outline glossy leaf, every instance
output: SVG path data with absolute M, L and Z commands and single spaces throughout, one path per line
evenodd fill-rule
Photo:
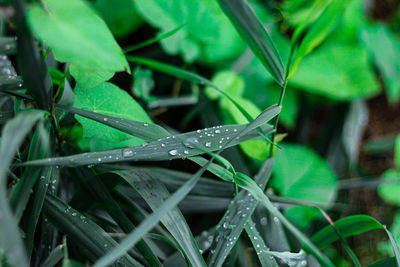
M 144 123 L 152 123 L 151 119 L 143 109 L 128 93 L 111 83 L 106 82 L 92 88 L 86 88 L 78 86 L 74 91 L 76 98 L 74 103 L 74 107 L 115 117 L 140 121 Z M 142 144 L 144 141 L 106 126 L 98 122 L 78 116 L 75 116 L 83 127 L 83 137 L 88 138 L 91 146 L 91 151 L 97 151 L 106 149 L 119 148 L 125 146 L 133 146 Z M 102 145 L 100 150 L 99 148 L 98 139 L 109 144 L 104 147 Z M 123 141 L 123 145 L 119 144 Z
M 114 39 L 103 20 L 97 15 L 87 3 L 81 0 L 72 0 L 67 3 L 61 0 L 45 0 L 46 10 L 38 4 L 33 5 L 28 11 L 27 17 L 30 27 L 37 38 L 48 45 L 52 50 L 57 60 L 61 62 L 65 62 L 69 63 L 70 72 L 79 83 L 86 87 L 93 87 L 109 79 L 118 71 L 129 71 L 129 66 L 120 48 Z

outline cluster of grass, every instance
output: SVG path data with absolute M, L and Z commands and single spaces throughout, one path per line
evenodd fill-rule
M 287 137 L 282 128 L 298 134 L 299 141 L 309 129 L 300 112 L 311 113 L 322 105 L 338 105 L 336 101 L 350 101 L 377 95 L 380 89 L 373 65 L 384 81 L 389 101 L 394 104 L 400 99 L 398 48 L 400 43 L 391 30 L 396 24 L 372 24 L 363 12 L 361 0 L 345 0 L 285 1 L 278 3 L 249 0 L 68 0 L 50 0 L 34 1 L 4 1 L 1 12 L 0 67 L 0 266 L 249 266 L 361 266 L 360 260 L 348 238 L 374 229 L 386 234 L 388 242 L 383 241 L 379 260 L 374 258 L 370 266 L 400 266 L 400 255 L 395 236 L 379 221 L 367 215 L 347 214 L 335 200 L 339 192 L 338 179 L 340 168 L 331 167 L 323 157 L 308 146 L 282 141 Z M 336 111 L 340 125 L 323 145 L 327 157 L 342 158 L 343 152 L 349 160 L 338 164 L 351 172 L 358 171 L 358 158 L 362 134 L 365 129 L 365 101 L 350 102 L 346 116 Z M 398 204 L 397 188 L 384 183 L 379 188 L 380 195 L 390 203 Z M 398 138 L 395 159 L 400 168 L 400 138 Z M 396 179 L 399 171 L 395 168 L 384 175 Z M 382 51 L 393 43 L 393 51 Z M 344 143 L 344 151 L 336 151 Z

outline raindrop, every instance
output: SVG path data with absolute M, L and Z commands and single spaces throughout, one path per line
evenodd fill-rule
M 187 155 L 189 154 L 189 151 L 188 150 L 184 150 L 184 154 Z
M 144 124 L 142 125 L 146 127 L 150 125 L 148 123 L 144 123 Z
M 162 143 L 161 146 L 162 147 L 166 147 L 166 144 Z
M 70 215 L 75 216 L 78 214 L 74 212 Z
M 101 162 L 102 159 L 100 158 L 96 159 L 99 161 L 97 162 Z
M 123 151 L 123 157 L 131 157 L 135 154 L 134 153 L 131 149 L 126 149 L 124 150 Z
M 218 134 L 222 131 L 219 130 L 215 130 L 215 133 Z
M 206 142 L 205 145 L 207 147 L 211 147 L 211 142 Z
M 108 121 L 108 118 L 103 118 L 104 121 Z
M 275 223 L 279 224 L 280 222 L 278 218 L 276 217 L 273 218 L 273 219 Z
M 201 133 L 201 130 L 198 130 L 195 132 L 200 133 Z
M 224 228 L 226 229 L 229 228 L 229 224 L 226 222 L 224 222 L 223 227 Z
M 236 128 L 232 131 L 237 132 L 237 129 Z
M 169 155 L 174 156 L 178 154 L 178 151 L 176 149 L 172 149 L 174 150 L 170 150 L 169 153 L 168 151 Z
M 266 217 L 262 217 L 260 220 L 260 224 L 263 225 L 267 225 L 267 218 Z

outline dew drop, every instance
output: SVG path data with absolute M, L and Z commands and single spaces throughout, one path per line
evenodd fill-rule
M 215 133 L 218 134 L 222 131 L 219 130 L 215 130 Z
M 178 151 L 176 149 L 172 149 L 174 150 L 170 150 L 169 153 L 168 151 L 169 155 L 174 156 L 178 154 Z
M 70 215 L 75 216 L 78 214 L 74 212 Z
M 144 123 L 144 124 L 142 125 L 146 127 L 150 125 L 148 123 Z
M 211 147 L 211 142 L 206 142 L 205 145 L 207 147 Z
M 108 121 L 108 118 L 103 118 L 104 121 Z
M 226 229 L 229 228 L 229 224 L 226 222 L 224 222 L 223 227 L 224 228 Z
M 161 146 L 162 147 L 166 147 L 166 144 L 162 143 Z
M 184 150 L 184 154 L 187 155 L 189 154 L 189 150 Z
M 131 157 L 135 154 L 134 153 L 131 149 L 126 149 L 124 150 L 123 151 L 123 157 Z

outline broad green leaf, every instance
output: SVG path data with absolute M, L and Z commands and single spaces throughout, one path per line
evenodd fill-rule
M 400 188 L 400 182 L 395 182 L 397 183 L 381 184 L 378 188 L 378 192 L 381 197 L 388 203 L 400 206 L 400 194 L 399 196 Z M 390 169 L 386 171 L 382 174 L 382 175 L 384 179 L 393 180 L 398 180 L 400 177 L 400 170 Z
M 364 28 L 361 33 L 361 37 L 365 46 L 372 56 L 376 66 L 382 75 L 386 86 L 386 91 L 390 102 L 398 102 L 400 98 L 400 37 L 388 29 L 388 27 L 382 24 L 376 24 Z
M 62 0 L 45 0 L 46 10 L 38 4 L 33 5 L 27 12 L 27 17 L 30 27 L 37 38 L 48 45 L 52 50 L 57 60 L 61 62 L 65 62 L 69 64 L 70 72 L 79 83 L 86 87 L 93 87 L 111 78 L 115 72 L 122 71 L 129 71 L 129 66 L 120 48 L 114 39 L 103 20 L 95 13 L 88 3 L 81 0 L 73 0 L 66 2 Z
M 43 208 L 46 216 L 52 223 L 58 229 L 64 233 L 79 246 L 85 250 L 91 260 L 93 261 L 115 248 L 118 244 L 115 240 L 108 235 L 104 230 L 90 219 L 78 211 L 69 206 L 64 202 L 53 195 L 47 194 L 46 197 Z M 143 266 L 123 252 L 119 261 L 121 265 L 128 266 Z
M 364 97 L 370 97 L 379 93 L 380 89 L 378 82 L 375 77 L 372 69 L 368 63 L 368 52 L 359 45 L 332 41 L 323 45 L 313 53 L 304 59 L 297 72 L 290 80 L 290 84 L 295 87 L 308 92 L 318 94 L 336 100 L 352 100 Z
M 213 76 L 212 81 L 215 85 L 225 92 L 227 92 L 233 97 L 243 96 L 245 85 L 243 79 L 232 71 L 225 70 L 217 73 Z M 205 87 L 205 94 L 212 100 L 217 100 L 221 99 L 221 94 L 212 87 Z
M 279 191 L 282 196 L 292 198 L 307 200 L 316 202 L 327 203 L 331 202 L 335 197 L 337 189 L 337 179 L 335 173 L 323 159 L 314 152 L 306 147 L 300 145 L 288 144 L 281 144 L 282 149 L 277 152 L 274 172 L 274 176 L 272 180 L 272 186 Z M 295 207 L 287 211 L 287 216 L 291 218 L 295 217 L 294 221 L 303 227 L 307 224 L 309 220 L 320 214 L 316 209 L 308 207 Z
M 135 5 L 134 0 L 97 0 L 94 4 L 95 9 L 98 11 L 115 37 L 119 38 L 124 37 L 128 35 L 142 25 L 143 21 L 136 9 Z
M 247 2 L 246 0 L 236 0 L 232 1 L 226 0 L 219 0 L 218 2 L 222 9 L 243 39 L 245 40 L 255 55 L 257 57 L 279 85 L 283 86 L 285 79 L 285 70 L 280 56 L 271 38 L 257 17 L 252 8 Z
M 190 62 L 200 59 L 211 62 L 216 62 L 228 59 L 233 58 L 244 48 L 243 44 L 231 25 L 218 8 L 217 4 L 212 0 L 193 1 L 179 0 L 135 0 L 139 12 L 143 18 L 153 26 L 159 29 L 162 34 L 182 25 L 186 25 L 181 30 L 172 36 L 161 41 L 162 48 L 169 54 L 173 55 L 182 54 L 185 61 Z
M 6 186 L 7 180 L 7 174 L 8 168 L 11 163 L 16 152 L 19 147 L 36 122 L 44 116 L 44 111 L 32 110 L 26 112 L 22 112 L 13 119 L 7 122 L 2 131 L 0 147 L 0 214 L 0 259 L 5 255 L 10 265 L 23 267 L 28 266 L 28 263 L 24 248 L 17 225 L 17 223 L 11 211 L 8 203 Z
M 152 121 L 139 104 L 127 93 L 118 87 L 110 83 L 106 82 L 92 88 L 85 88 L 78 86 L 74 90 L 76 97 L 74 104 L 74 106 L 82 109 L 125 119 L 130 119 L 143 122 L 144 123 L 151 123 Z M 143 143 L 143 140 L 131 136 L 92 120 L 76 116 L 76 119 L 83 125 L 83 138 L 97 138 L 109 144 L 106 147 L 101 148 L 110 149 L 119 147 L 118 142 L 126 141 L 123 146 L 135 146 Z M 96 144 L 93 145 L 94 151 L 98 151 L 100 149 L 96 149 Z M 94 140 L 89 140 L 89 142 L 97 142 Z
M 169 198 L 170 194 L 163 184 L 157 179 L 157 175 L 154 175 L 151 170 L 144 170 L 133 169 L 129 170 L 114 171 L 113 173 L 119 175 L 133 187 L 144 199 L 154 212 L 156 210 L 164 203 L 164 200 Z M 199 251 L 198 245 L 194 242 L 194 238 L 188 225 L 187 224 L 185 219 L 178 208 L 174 208 L 168 212 L 168 214 L 161 219 L 161 221 L 169 231 L 178 243 L 191 265 L 196 266 L 205 266 L 205 263 Z
M 397 267 L 398 265 L 395 257 L 391 257 L 389 258 L 385 258 L 377 261 L 371 264 L 367 265 L 367 267 Z

